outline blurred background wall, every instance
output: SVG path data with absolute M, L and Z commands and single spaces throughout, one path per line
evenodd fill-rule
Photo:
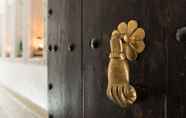
M 45 9 L 47 5 L 46 0 L 0 0 L 0 84 L 4 85 L 14 91 L 18 94 L 25 97 L 34 103 L 38 105 L 47 110 L 47 76 L 46 51 L 45 46 L 47 38 L 46 37 L 46 21 L 47 17 L 45 14 Z

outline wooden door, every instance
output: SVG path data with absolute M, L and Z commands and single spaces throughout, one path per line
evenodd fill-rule
M 185 94 L 185 62 L 186 58 L 185 49 L 185 39 L 186 37 L 184 33 L 178 33 L 180 28 L 185 29 L 182 27 L 186 26 L 186 16 L 184 12 L 186 11 L 186 0 L 180 0 L 111 0 L 48 0 L 48 7 L 48 66 L 49 100 L 49 108 L 50 118 L 185 118 Z M 107 70 L 109 58 L 109 53 L 110 49 L 109 42 L 112 30 L 122 21 L 129 21 L 130 19 L 134 19 L 138 21 L 141 27 L 143 27 L 146 33 L 145 43 L 146 45 L 145 51 L 140 55 L 136 61 L 130 62 L 131 78 L 131 84 L 136 87 L 139 95 L 138 101 L 133 105 L 126 109 L 121 108 L 108 99 L 106 95 L 107 81 Z M 178 34 L 176 39 L 176 33 Z

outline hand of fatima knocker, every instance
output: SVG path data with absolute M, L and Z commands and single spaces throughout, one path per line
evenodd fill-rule
M 131 61 L 136 59 L 138 54 L 144 51 L 145 45 L 143 40 L 145 37 L 145 33 L 143 29 L 142 28 L 138 28 L 138 22 L 134 20 L 130 20 L 127 25 L 124 21 L 118 25 L 117 30 L 113 30 L 110 42 L 111 51 L 110 54 L 110 61 L 108 67 L 108 81 L 107 96 L 115 103 L 121 106 L 122 107 L 126 107 L 132 104 L 136 101 L 137 97 L 136 91 L 134 87 L 130 84 L 129 70 L 128 61 Z

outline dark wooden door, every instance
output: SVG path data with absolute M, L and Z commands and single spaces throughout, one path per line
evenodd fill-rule
M 50 118 L 186 118 L 185 110 L 186 98 L 185 89 L 186 53 L 185 42 L 186 38 L 185 33 L 177 29 L 183 28 L 186 24 L 186 17 L 185 13 L 186 9 L 186 0 L 99 0 L 48 0 L 48 68 L 49 100 L 49 108 Z M 126 109 L 120 108 L 106 97 L 107 79 L 107 69 L 108 65 L 110 48 L 109 43 L 111 32 L 120 22 L 134 19 L 138 21 L 140 25 L 144 28 L 146 35 L 145 41 L 146 47 L 144 53 L 141 54 L 136 61 L 130 63 L 131 71 L 131 84 L 135 86 L 139 94 L 138 102 Z

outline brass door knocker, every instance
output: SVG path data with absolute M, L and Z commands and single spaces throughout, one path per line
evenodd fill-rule
M 124 108 L 132 104 L 136 101 L 137 97 L 137 94 L 135 89 L 131 84 L 130 86 L 129 68 L 128 61 L 131 61 L 136 59 L 138 54 L 144 51 L 145 46 L 144 42 L 145 34 L 144 30 L 142 28 L 138 28 L 138 22 L 134 20 L 130 20 L 127 25 L 124 21 L 118 25 L 117 30 L 113 30 L 110 42 L 111 51 L 110 54 L 110 61 L 108 67 L 108 81 L 107 96 L 115 103 Z

